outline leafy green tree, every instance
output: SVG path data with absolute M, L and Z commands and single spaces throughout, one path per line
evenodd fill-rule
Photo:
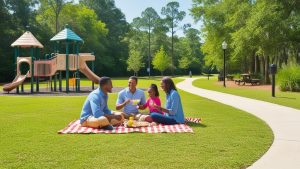
M 142 12 L 141 17 L 136 18 L 133 20 L 133 24 L 136 25 L 144 30 L 147 30 L 148 32 L 148 66 L 150 69 L 151 57 L 151 33 L 154 28 L 155 28 L 157 23 L 160 18 L 156 11 L 152 7 L 148 7 Z M 150 76 L 150 71 L 149 74 Z
M 163 46 L 161 46 L 160 50 L 156 52 L 155 56 L 154 57 L 152 63 L 154 65 L 154 69 L 156 69 L 160 71 L 162 76 L 163 74 L 163 73 L 166 69 L 170 67 L 170 63 L 171 59 L 170 58 L 165 51 Z
M 89 8 L 94 10 L 99 20 L 100 20 L 106 24 L 106 27 L 109 31 L 106 37 L 101 40 L 101 42 L 103 45 L 103 51 L 100 53 L 96 53 L 97 56 L 101 56 L 108 63 L 106 64 L 97 66 L 98 71 L 107 75 L 114 76 L 120 76 L 125 75 L 127 67 L 126 61 L 128 57 L 128 50 L 129 50 L 127 42 L 123 40 L 128 32 L 129 30 L 129 25 L 126 20 L 125 16 L 120 9 L 115 6 L 114 0 L 80 0 L 80 4 L 81 3 L 85 5 Z M 111 69 L 112 66 L 115 69 Z
M 148 33 L 144 31 L 141 30 L 140 26 L 136 24 L 137 22 L 133 21 L 135 22 L 131 23 L 131 27 L 130 29 L 123 40 L 123 41 L 127 43 L 129 49 L 133 49 L 139 52 L 142 57 L 142 59 L 143 63 L 147 63 L 148 49 Z M 136 19 L 135 17 L 134 21 Z
M 45 9 L 50 8 L 52 10 L 53 14 L 54 15 L 50 15 L 52 16 L 47 19 L 52 19 L 55 24 L 54 23 L 55 29 L 55 33 L 58 33 L 59 29 L 60 31 L 59 17 L 62 10 L 64 6 L 67 2 L 66 0 L 40 0 L 41 8 L 45 8 L 42 10 L 47 10 Z
M 60 14 L 59 23 L 63 25 L 68 24 L 70 25 L 71 29 L 75 32 L 84 40 L 84 44 L 81 46 L 80 51 L 83 52 L 94 52 L 96 57 L 95 64 L 95 72 L 100 75 L 104 73 L 100 68 L 105 66 L 112 65 L 111 60 L 108 56 L 101 55 L 105 50 L 105 48 L 102 40 L 105 39 L 108 33 L 108 29 L 106 27 L 105 23 L 98 19 L 97 15 L 96 15 L 95 11 L 82 4 L 67 3 L 64 6 Z M 45 27 L 50 28 L 55 21 L 47 18 L 54 15 L 53 9 L 49 8 L 45 8 L 44 12 L 40 10 L 37 16 L 38 22 Z M 55 28 L 51 28 L 53 37 L 55 34 Z M 48 41 L 52 37 L 49 37 Z
M 4 1 L 8 10 L 12 13 L 13 18 L 16 23 L 14 24 L 19 24 L 23 30 L 26 29 L 27 26 L 30 26 L 30 22 L 34 17 L 34 7 L 38 2 L 35 0 L 7 0 L 5 1 Z M 18 26 L 16 25 L 16 29 Z
M 215 64 L 220 71 L 222 64 L 222 53 L 221 44 L 225 39 L 229 45 L 227 61 L 228 68 L 232 71 L 249 72 L 257 74 L 264 79 L 265 83 L 269 83 L 269 63 L 277 63 L 279 67 L 290 62 L 300 63 L 299 46 L 300 39 L 299 36 L 299 29 L 300 7 L 300 2 L 292 0 L 281 1 L 273 0 L 261 0 L 257 1 L 239 0 L 214 1 L 200 0 L 195 0 L 191 11 L 194 18 L 198 20 L 202 19 L 204 24 L 203 28 L 204 42 L 201 48 L 205 55 L 205 65 Z
M 184 73 L 188 73 L 187 72 L 185 72 L 190 70 L 194 73 L 200 74 L 202 72 L 202 68 L 204 63 L 203 59 L 203 55 L 201 51 L 200 50 L 201 45 L 200 41 L 201 41 L 200 37 L 200 33 L 197 29 L 191 28 L 189 28 L 185 30 L 184 29 L 185 37 L 181 37 L 175 45 L 175 55 L 178 55 L 179 61 L 178 59 L 179 63 L 178 64 L 179 68 L 183 69 Z
M 130 49 L 129 57 L 127 61 L 128 66 L 127 69 L 129 71 L 133 71 L 135 76 L 137 76 L 140 69 L 144 67 L 144 62 L 143 64 L 142 59 L 143 59 L 140 53 L 136 50 L 132 49 L 131 51 Z
M 6 0 L 4 1 L 0 1 L 0 29 L 1 29 L 0 33 L 0 37 L 5 40 L 0 41 L 0 82 L 6 82 L 10 81 L 14 78 L 15 72 L 16 67 L 14 57 L 13 48 L 10 47 L 11 43 L 15 41 L 22 33 L 29 29 L 27 26 L 30 26 L 30 30 L 36 25 L 35 18 L 34 19 L 36 9 L 34 7 L 38 2 L 34 0 Z
M 167 6 L 162 8 L 161 13 L 163 15 L 167 18 L 165 18 L 166 23 L 171 31 L 171 61 L 172 73 L 174 76 L 174 67 L 175 69 L 174 60 L 174 40 L 175 28 L 179 26 L 179 22 L 183 20 L 186 14 L 184 11 L 179 11 L 179 3 L 174 1 L 175 2 L 170 2 L 166 5 Z

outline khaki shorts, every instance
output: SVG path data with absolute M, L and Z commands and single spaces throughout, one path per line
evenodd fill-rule
M 102 116 L 98 118 L 93 117 L 95 116 L 91 116 L 81 124 L 81 126 L 86 127 L 96 128 L 100 128 L 110 125 L 109 121 L 108 120 L 105 116 Z

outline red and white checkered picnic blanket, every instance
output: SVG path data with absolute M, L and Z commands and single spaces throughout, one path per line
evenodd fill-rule
M 128 128 L 124 126 L 120 126 L 116 127 L 115 126 L 113 130 L 95 129 L 96 128 L 82 127 L 80 124 L 79 120 L 74 120 L 76 121 L 70 122 L 68 126 L 57 132 L 60 134 L 96 134 L 100 133 L 113 134 L 123 134 L 136 132 L 141 133 L 192 133 L 193 129 L 187 125 L 185 124 L 165 125 L 160 124 L 156 126 L 143 127 L 135 128 Z M 186 122 L 199 123 L 201 122 L 201 118 L 186 118 Z

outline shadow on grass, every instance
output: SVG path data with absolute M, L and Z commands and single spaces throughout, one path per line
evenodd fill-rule
M 202 123 L 196 123 L 188 122 L 187 125 L 191 127 L 198 127 L 205 128 L 208 126 Z
M 283 99 L 296 100 L 296 98 L 290 97 L 274 97 L 276 98 Z

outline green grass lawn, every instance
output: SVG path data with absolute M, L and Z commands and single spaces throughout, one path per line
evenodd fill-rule
M 219 103 L 181 91 L 180 92 L 186 116 L 195 117 L 200 117 L 204 119 L 203 125 L 193 124 L 194 133 L 164 134 L 118 134 L 110 135 L 100 134 L 78 135 L 60 135 L 56 132 L 63 128 L 71 121 L 78 118 L 85 97 L 54 97 L 0 96 L 1 101 L 0 122 L 0 153 L 0 168 L 123 168 L 213 168 L 245 168 L 261 157 L 263 153 L 267 151 L 273 140 L 273 135 L 269 127 L 262 121 L 247 113 Z M 159 84 L 159 80 L 140 80 L 139 87 L 146 88 L 153 82 Z M 114 93 L 109 95 L 109 106 L 113 109 L 117 95 Z M 127 80 L 113 80 L 114 86 L 126 86 Z M 166 96 L 161 92 L 162 102 Z M 182 80 L 176 78 L 176 82 Z
M 218 78 L 214 77 L 212 78 L 209 79 L 211 80 L 207 80 L 207 78 L 203 78 L 195 80 L 193 83 L 194 86 L 206 89 L 227 93 L 236 95 L 265 101 L 277 104 L 295 108 L 300 110 L 300 93 L 298 92 L 283 92 L 279 90 L 276 90 L 276 97 L 271 97 L 271 91 L 267 90 L 263 90 L 244 88 L 239 88 L 227 87 L 225 88 L 221 85 L 216 84 Z

